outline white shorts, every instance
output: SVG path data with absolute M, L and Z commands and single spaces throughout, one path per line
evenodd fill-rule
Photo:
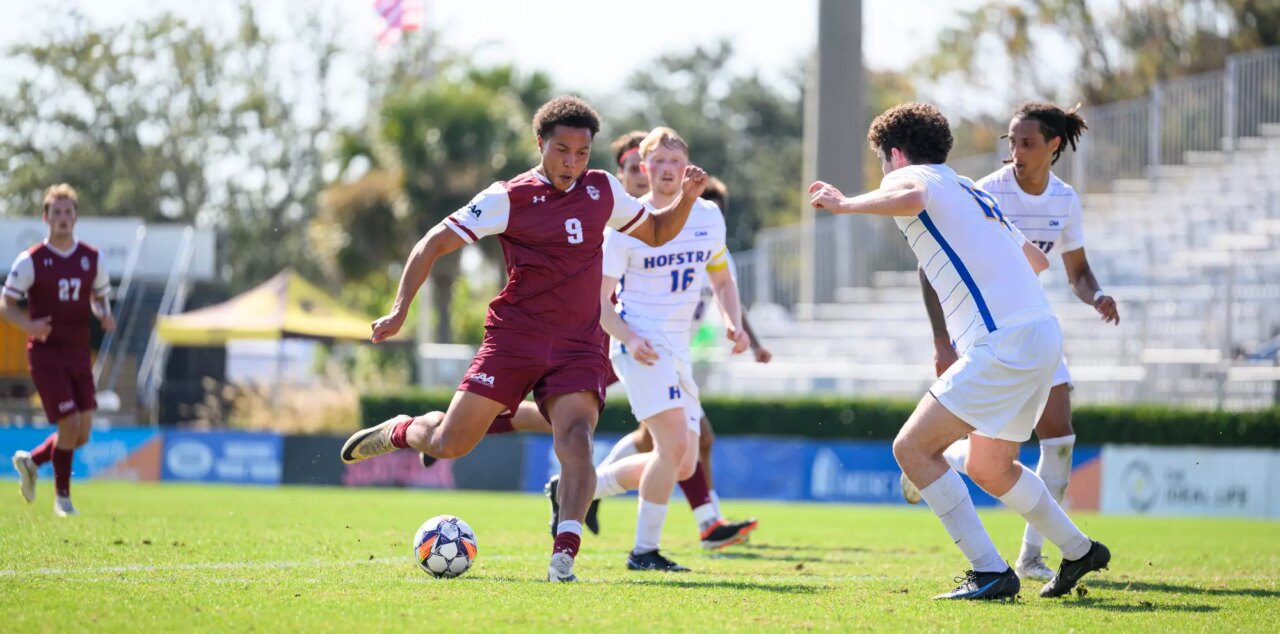
M 1069 390 L 1074 390 L 1074 386 L 1072 378 L 1067 365 L 1067 361 L 1064 355 L 1054 373 L 1052 381 L 1052 387 L 1056 387 L 1060 385 L 1066 384 Z
M 991 438 L 1019 442 L 1027 441 L 1045 407 L 1056 371 L 1062 364 L 1062 339 L 1060 327 L 1056 319 L 1049 317 L 1022 324 L 1002 328 L 983 337 L 940 377 L 929 391 L 949 411 L 974 428 L 977 434 Z
M 700 422 L 703 412 L 699 399 L 698 387 L 694 381 L 692 368 L 687 355 L 674 355 L 659 337 L 650 337 L 649 340 L 659 355 L 657 362 L 651 366 L 642 364 L 626 353 L 617 353 L 611 360 L 616 374 L 625 387 L 633 413 L 638 421 L 643 421 L 665 411 L 678 407 L 683 408 L 689 429 L 697 435 L 700 431 Z

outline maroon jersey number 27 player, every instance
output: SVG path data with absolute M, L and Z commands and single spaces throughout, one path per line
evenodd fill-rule
M 438 258 L 486 236 L 498 236 L 505 255 L 509 283 L 489 306 L 484 341 L 448 409 L 419 416 L 399 416 L 353 435 L 342 449 L 342 459 L 351 463 L 407 447 L 436 458 L 456 458 L 471 452 L 498 415 L 514 411 L 529 392 L 552 425 L 554 447 L 562 469 L 554 521 L 556 535 L 547 576 L 549 581 L 572 581 L 582 522 L 597 484 L 591 452 L 592 435 L 600 412 L 609 364 L 601 345 L 599 290 L 601 284 L 603 231 L 609 226 L 656 247 L 678 235 L 705 183 L 705 172 L 691 165 L 685 171 L 681 194 L 670 206 L 650 213 L 607 172 L 586 169 L 600 118 L 590 106 L 574 97 L 558 97 L 541 106 L 532 122 L 542 160 L 537 167 L 506 181 L 496 182 L 425 235 L 415 246 L 407 262 L 391 313 L 373 323 L 373 342 L 382 341 L 400 331 L 412 300 Z
M 0 304 L 0 314 L 28 333 L 28 358 L 33 380 L 49 421 L 59 429 L 32 452 L 18 451 L 12 458 L 21 480 L 21 493 L 28 502 L 34 501 L 37 472 L 42 464 L 52 461 L 55 478 L 55 513 L 61 516 L 78 514 L 70 501 L 71 464 L 75 450 L 88 442 L 92 416 L 97 407 L 90 354 L 90 316 L 97 315 L 106 331 L 115 327 L 107 298 L 109 279 L 97 249 L 76 239 L 74 229 L 78 215 L 76 192 L 64 184 L 50 187 L 44 196 L 43 219 L 49 227 L 48 238 L 18 255 L 7 276 Z M 17 304 L 24 298 L 28 304 L 25 313 Z

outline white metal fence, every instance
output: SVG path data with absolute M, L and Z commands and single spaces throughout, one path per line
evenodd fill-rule
M 1183 165 L 1198 152 L 1228 152 L 1240 148 L 1249 139 L 1259 136 L 1264 124 L 1280 124 L 1280 46 L 1233 55 L 1222 70 L 1160 83 L 1145 97 L 1084 108 L 1083 113 L 1089 125 L 1076 153 L 1066 152 L 1053 170 L 1082 193 L 1112 192 L 1121 181 L 1149 180 L 1160 165 Z M 820 216 L 811 228 L 814 233 L 813 302 L 832 302 L 839 288 L 865 284 L 877 270 L 909 270 L 915 264 L 908 251 L 874 231 L 887 228 L 884 222 L 859 228 L 855 239 L 849 218 Z M 735 255 L 745 306 L 766 303 L 793 309 L 800 303 L 803 271 L 802 224 L 763 229 L 757 236 L 755 248 Z M 991 153 L 954 159 L 949 163 L 960 173 L 977 179 L 1000 167 L 1007 152 L 999 147 Z

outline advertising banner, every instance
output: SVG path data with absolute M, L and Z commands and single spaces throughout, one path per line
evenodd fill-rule
M 147 429 L 127 429 L 97 430 L 92 432 L 89 443 L 76 451 L 73 460 L 73 477 L 143 481 L 159 481 L 162 438 L 156 430 Z M 31 451 L 55 431 L 55 427 L 42 428 L 0 428 L 0 455 L 7 457 L 19 450 Z M 52 465 L 48 462 L 40 468 L 40 478 L 53 479 Z M 0 469 L 0 478 L 16 479 L 17 475 L 11 468 Z
M 1103 449 L 1101 509 L 1106 513 L 1197 516 L 1280 517 L 1280 506 L 1277 502 L 1276 471 L 1280 466 L 1280 452 L 1266 449 L 1233 449 L 1198 447 L 1165 447 L 1108 445 Z
M 273 433 L 231 432 L 198 432 L 172 431 L 165 434 L 162 476 L 165 481 L 213 482 L 222 483 L 272 485 L 281 483 L 282 467 L 282 436 Z

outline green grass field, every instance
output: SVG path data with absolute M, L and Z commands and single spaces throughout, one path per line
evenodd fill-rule
M 36 504 L 28 507 L 5 480 L 0 506 L 0 619 L 4 631 L 276 631 L 429 630 L 744 631 L 810 629 L 855 630 L 945 630 L 1274 631 L 1280 619 L 1280 524 L 1249 521 L 1078 517 L 1086 532 L 1107 542 L 1114 554 L 1110 572 L 1086 578 L 1085 592 L 1063 600 L 1042 600 L 1029 584 L 1017 603 L 985 604 L 931 601 L 965 565 L 932 515 L 924 509 L 725 502 L 733 516 L 756 515 L 762 521 L 750 544 L 716 555 L 699 551 L 690 513 L 678 500 L 669 518 L 664 550 L 695 572 L 679 575 L 628 572 L 623 565 L 634 527 L 634 497 L 608 501 L 602 510 L 603 536 L 586 536 L 576 572 L 585 583 L 553 586 L 542 581 L 550 548 L 545 500 L 535 495 L 384 490 L 212 487 L 115 483 L 76 483 L 74 492 L 83 516 L 63 520 L 52 516 L 50 486 L 42 484 Z M 412 534 L 422 521 L 441 512 L 459 515 L 475 528 L 481 549 L 477 565 L 463 578 L 437 581 L 420 572 L 409 553 Z M 1007 558 L 1015 555 L 1023 524 L 1008 511 L 983 514 Z

